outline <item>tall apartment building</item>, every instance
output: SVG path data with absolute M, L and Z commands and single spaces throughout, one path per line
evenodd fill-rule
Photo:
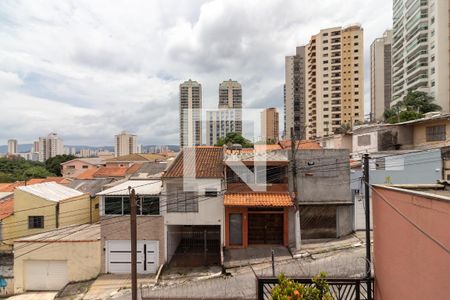
M 202 145 L 202 122 L 201 120 L 202 114 L 201 110 L 202 106 L 202 86 L 196 81 L 189 80 L 184 82 L 180 85 L 180 147 L 191 146 L 197 146 Z
M 329 135 L 345 124 L 350 125 L 364 121 L 364 87 L 363 30 L 360 25 L 352 25 L 344 28 L 339 27 L 324 29 L 317 34 L 311 37 L 310 41 L 305 48 L 306 66 L 306 99 L 305 103 L 306 125 L 306 139 L 312 139 Z
M 386 30 L 382 37 L 375 39 L 370 48 L 371 70 L 371 121 L 380 121 L 384 119 L 384 113 L 385 109 L 390 107 L 390 103 L 392 98 L 391 69 L 392 69 L 391 58 L 392 30 Z
M 219 109 L 234 109 L 236 112 L 234 121 L 235 123 L 235 132 L 242 133 L 242 88 L 240 83 L 236 81 L 230 79 L 227 81 L 223 81 L 219 86 Z
M 130 134 L 125 131 L 124 131 L 119 134 L 115 136 L 115 157 L 132 154 L 137 153 L 138 153 L 137 142 L 137 136 L 133 134 Z
M 39 161 L 43 162 L 44 161 L 52 157 L 54 157 L 58 155 L 63 155 L 64 153 L 64 147 L 63 140 L 55 133 L 51 133 L 46 137 L 39 137 L 39 147 L 38 145 L 39 151 L 38 150 L 39 156 Z
M 267 142 L 278 142 L 279 138 L 279 114 L 277 110 L 278 109 L 271 107 L 273 108 L 268 108 L 263 110 L 261 113 L 261 132 L 262 138 L 261 136 L 262 141 Z
M 445 113 L 449 113 L 449 1 L 445 0 L 393 0 L 393 31 L 392 54 L 392 105 L 403 99 L 408 90 L 417 90 L 426 92 L 435 98 L 436 103 L 440 105 Z
M 305 139 L 306 134 L 305 105 L 305 99 L 306 95 L 305 90 L 305 46 L 296 47 L 296 55 L 292 56 L 285 56 L 285 74 L 284 97 L 284 110 L 285 114 L 284 119 L 284 139 L 291 139 L 291 128 L 294 128 L 294 133 L 297 139 Z
M 8 147 L 7 154 L 14 154 L 18 153 L 18 143 L 16 139 L 9 139 L 8 142 Z
M 224 138 L 228 133 L 233 132 L 242 133 L 242 88 L 240 82 L 230 80 L 222 82 L 219 86 L 219 99 L 218 110 L 207 111 L 206 116 L 206 145 L 214 145 L 218 142 L 220 138 Z

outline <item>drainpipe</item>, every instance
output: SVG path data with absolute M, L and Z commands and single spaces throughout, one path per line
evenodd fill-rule
M 55 206 L 56 212 L 56 228 L 59 228 L 59 221 L 60 207 L 60 203 L 58 203 L 60 202 L 56 203 L 56 208 Z

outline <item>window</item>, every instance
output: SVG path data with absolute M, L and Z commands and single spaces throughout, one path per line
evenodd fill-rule
M 105 215 L 130 215 L 131 211 L 130 200 L 128 196 L 108 196 L 104 198 L 105 208 Z M 137 215 L 160 215 L 160 201 L 158 196 L 141 196 L 137 198 Z
M 28 219 L 28 227 L 29 229 L 40 228 L 44 228 L 44 216 L 29 216 Z
M 179 190 L 169 197 L 167 201 L 168 201 L 167 212 L 198 212 L 198 198 L 199 198 L 195 192 L 186 192 Z
M 206 189 L 205 192 L 205 196 L 208 197 L 217 197 L 218 193 L 216 189 Z
M 83 169 L 87 169 L 88 167 L 88 165 L 83 165 L 82 167 Z
M 445 125 L 435 125 L 437 126 L 432 126 L 426 127 L 426 140 L 427 142 L 438 141 L 445 141 L 446 139 L 446 130 Z
M 95 209 L 99 209 L 99 204 L 97 204 L 99 203 L 95 204 Z
M 367 134 L 366 135 L 362 135 L 357 137 L 357 142 L 358 146 L 367 146 L 371 144 L 371 136 Z

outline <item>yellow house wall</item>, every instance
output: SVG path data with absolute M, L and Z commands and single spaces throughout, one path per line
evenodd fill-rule
M 95 208 L 96 205 L 99 204 L 99 196 L 95 196 L 97 197 L 91 199 L 92 223 L 95 223 L 99 221 L 100 219 L 100 212 L 99 208 Z
M 14 193 L 14 214 L 3 220 L 3 248 L 13 244 L 14 240 L 27 236 L 32 235 L 51 230 L 56 228 L 56 202 L 50 201 L 20 190 L 16 189 Z M 77 224 L 90 223 L 90 198 L 88 194 L 68 199 L 60 202 L 60 208 L 59 227 Z M 44 216 L 44 228 L 28 229 L 28 216 Z
M 446 146 L 448 142 L 450 135 L 450 120 L 440 120 L 442 121 L 436 120 L 438 121 L 433 121 L 414 125 L 414 135 L 413 133 L 414 147 L 416 149 L 425 149 Z M 433 126 L 437 125 L 446 125 L 446 141 L 426 142 L 426 127 Z
M 73 282 L 88 280 L 97 277 L 100 272 L 101 257 L 101 250 L 100 241 L 88 241 L 84 242 L 70 242 L 40 243 L 26 243 L 17 242 L 15 245 L 14 256 L 14 293 L 20 293 L 26 290 L 25 284 L 26 280 L 25 267 L 26 261 L 31 260 L 63 260 L 67 261 L 68 271 L 68 281 Z M 28 245 L 24 248 L 24 244 Z M 46 246 L 42 247 L 43 243 Z

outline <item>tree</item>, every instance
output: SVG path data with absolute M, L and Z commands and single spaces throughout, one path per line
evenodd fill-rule
M 40 162 L 30 161 L 26 160 L 22 158 L 15 157 L 13 158 L 0 158 L 0 182 L 6 182 L 23 181 L 28 180 L 32 178 L 40 178 L 50 176 L 56 175 L 46 169 L 44 164 Z
M 407 95 L 403 99 L 384 111 L 384 117 L 387 122 L 392 124 L 422 118 L 424 113 L 443 110 L 440 106 L 435 103 L 433 103 L 434 99 L 433 97 L 424 92 L 416 91 L 408 91 Z
M 326 275 L 323 272 L 313 278 L 311 285 L 304 285 L 293 281 L 288 279 L 282 273 L 279 277 L 279 282 L 273 289 L 271 293 L 272 299 L 277 300 L 283 300 L 287 299 L 296 300 L 331 300 L 333 299 L 330 292 L 329 286 L 325 279 Z
M 50 172 L 57 175 L 58 176 L 62 176 L 61 171 L 61 163 L 63 163 L 67 161 L 72 160 L 76 158 L 74 155 L 68 155 L 64 154 L 62 155 L 58 155 L 50 158 L 45 161 L 45 168 Z
M 243 137 L 240 133 L 234 132 L 230 132 L 224 137 L 226 138 L 220 138 L 218 142 L 214 145 L 217 146 L 222 146 L 230 143 L 233 144 L 238 144 L 242 145 L 243 148 L 249 148 L 253 147 L 253 144 L 248 140 Z

